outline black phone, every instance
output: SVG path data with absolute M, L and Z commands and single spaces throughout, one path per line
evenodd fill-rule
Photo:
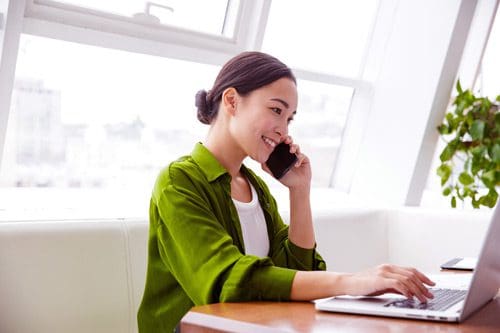
M 276 146 L 266 162 L 267 167 L 268 167 L 275 178 L 279 179 L 287 173 L 297 160 L 297 155 L 290 153 L 290 145 L 283 142 Z

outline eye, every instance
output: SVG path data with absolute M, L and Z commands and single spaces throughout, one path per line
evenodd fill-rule
M 270 109 L 272 110 L 271 111 L 279 115 L 283 112 L 282 111 L 280 108 L 274 107 Z
M 295 119 L 292 117 L 288 119 L 287 122 L 289 124 Z

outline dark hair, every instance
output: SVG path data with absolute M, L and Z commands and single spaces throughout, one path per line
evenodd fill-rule
M 195 104 L 197 108 L 197 116 L 200 121 L 205 124 L 210 124 L 217 115 L 218 110 L 224 90 L 230 87 L 235 88 L 240 95 L 244 96 L 255 90 L 282 78 L 288 78 L 296 83 L 296 79 L 290 68 L 276 58 L 262 52 L 248 51 L 239 54 L 231 59 L 223 66 L 218 75 L 211 90 L 207 91 L 203 90 L 198 91 L 195 98 Z

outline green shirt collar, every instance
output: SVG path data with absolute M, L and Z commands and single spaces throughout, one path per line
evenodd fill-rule
M 198 142 L 195 146 L 193 150 L 191 155 L 193 159 L 199 166 L 201 170 L 205 175 L 208 181 L 211 182 L 215 180 L 221 176 L 229 173 L 219 162 L 215 157 L 202 143 Z

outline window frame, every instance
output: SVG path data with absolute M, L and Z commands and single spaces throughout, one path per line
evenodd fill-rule
M 27 0 L 24 18 L 24 26 L 23 33 L 104 47 L 115 48 L 133 52 L 145 53 L 169 57 L 177 55 L 168 52 L 169 48 L 164 46 L 183 46 L 191 48 L 198 48 L 216 53 L 225 53 L 229 54 L 237 52 L 242 49 L 242 44 L 245 37 L 241 30 L 241 26 L 248 20 L 247 7 L 255 7 L 258 3 L 242 2 L 237 14 L 235 30 L 235 36 L 231 38 L 204 33 L 173 26 L 163 25 L 148 25 L 127 17 L 72 5 L 45 0 L 38 2 L 34 0 Z M 205 57 L 199 56 L 192 60 L 201 61 Z M 113 43 L 112 38 L 118 37 L 117 41 Z

